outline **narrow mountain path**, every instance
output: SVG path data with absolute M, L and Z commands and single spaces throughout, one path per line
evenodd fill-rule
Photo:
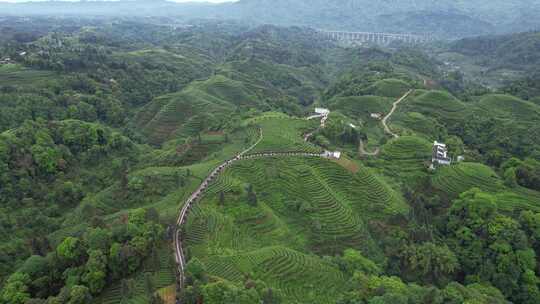
M 397 108 L 398 104 L 402 102 L 405 99 L 414 91 L 412 90 L 408 90 L 403 96 L 393 103 L 391 111 L 382 119 L 382 123 L 384 127 L 385 132 L 395 138 L 399 138 L 399 136 L 390 129 L 387 124 L 388 119 L 391 117 Z
M 378 147 L 372 152 L 367 152 L 365 149 L 364 144 L 362 140 L 360 140 L 359 143 L 359 152 L 361 155 L 372 156 L 377 156 L 380 152 L 380 147 Z
M 193 205 L 201 199 L 204 193 L 212 182 L 216 179 L 219 174 L 236 162 L 241 160 L 272 157 L 318 157 L 328 159 L 332 157 L 326 152 L 318 153 L 296 152 L 277 152 L 249 153 L 263 140 L 263 133 L 259 127 L 259 139 L 252 145 L 238 154 L 233 158 L 225 161 L 217 167 L 205 178 L 197 189 L 189 196 L 179 213 L 176 223 L 174 234 L 174 244 L 175 258 L 177 265 L 177 291 L 179 291 L 184 287 L 185 279 L 185 274 L 186 260 L 183 249 L 182 228 Z M 322 115 L 321 122 L 317 130 L 323 127 L 329 115 Z M 307 141 L 314 131 L 303 137 Z M 181 304 L 181 299 L 177 298 L 176 304 Z
M 387 124 L 388 119 L 391 117 L 397 108 L 398 105 L 410 95 L 413 91 L 412 89 L 408 91 L 396 101 L 393 103 L 391 111 L 383 118 L 381 122 L 384 128 L 385 133 L 389 134 L 390 135 L 395 138 L 399 138 L 399 135 L 395 133 L 391 130 Z M 380 147 L 378 147 L 372 152 L 368 152 L 365 150 L 364 143 L 361 139 L 359 143 L 358 151 L 361 156 L 378 156 L 380 152 Z

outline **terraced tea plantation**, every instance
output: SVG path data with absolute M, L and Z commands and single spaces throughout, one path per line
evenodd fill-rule
M 17 64 L 8 64 L 4 65 L 0 65 L 0 83 L 5 86 L 12 85 L 19 85 L 24 86 L 30 83 L 34 86 L 38 86 L 47 84 L 47 82 L 54 79 L 58 77 L 56 73 L 48 71 L 44 71 L 31 69 L 23 67 Z
M 285 294 L 289 301 L 296 301 L 304 303 L 331 303 L 336 294 L 344 289 L 345 279 L 342 273 L 334 266 L 315 256 L 305 254 L 280 246 L 275 246 L 253 251 L 230 257 L 217 257 L 208 261 L 207 270 L 212 274 L 236 282 L 241 282 L 245 273 L 251 274 L 256 278 L 264 281 Z
M 411 136 L 405 136 L 392 140 L 382 147 L 381 158 L 387 161 L 386 168 L 395 172 L 404 172 L 402 173 L 410 172 L 421 171 L 425 168 L 424 163 L 430 160 L 431 154 L 431 143 L 421 137 Z
M 478 106 L 482 111 L 489 112 L 495 117 L 503 119 L 512 119 L 520 121 L 540 121 L 540 107 L 536 104 L 508 95 L 487 95 L 482 98 L 478 104 Z
M 460 194 L 474 187 L 480 188 L 482 190 L 490 192 L 495 192 L 501 190 L 503 187 L 502 182 L 498 175 L 490 168 L 484 165 L 476 163 L 463 163 L 458 165 L 443 167 L 438 170 L 432 180 L 433 186 L 452 197 L 456 197 Z
M 262 129 L 263 135 L 263 139 L 255 148 L 252 152 L 262 152 L 267 151 L 282 152 L 293 151 L 316 152 L 321 152 L 320 148 L 303 140 L 303 135 L 317 128 L 319 124 L 319 120 L 315 119 L 309 121 L 304 119 L 290 117 L 286 115 L 278 113 L 267 113 L 263 115 L 249 120 L 249 124 L 256 126 Z
M 188 256 L 197 258 L 202 261 L 210 274 L 235 282 L 242 282 L 247 277 L 262 280 L 273 288 L 280 289 L 291 303 L 298 301 L 305 303 L 331 303 L 333 296 L 341 291 L 344 281 L 343 274 L 333 266 L 324 262 L 320 256 L 337 254 L 348 248 L 356 248 L 374 260 L 381 261 L 382 255 L 366 224 L 371 219 L 386 219 L 407 214 L 408 207 L 400 196 L 379 178 L 362 167 L 355 175 L 333 162 L 322 158 L 277 157 L 241 161 L 221 174 L 189 216 L 185 229 Z M 247 189 L 251 186 L 256 196 L 256 202 L 250 201 Z
M 178 92 L 159 96 L 142 108 L 137 117 L 137 125 L 141 127 L 144 134 L 151 138 L 153 143 L 158 144 L 175 137 L 183 138 L 196 135 L 214 124 L 218 124 L 226 120 L 236 106 L 262 106 L 262 104 L 249 89 L 240 82 L 232 80 L 222 76 L 215 76 L 207 80 L 195 82 Z
M 460 163 L 462 164 L 440 168 L 432 178 L 432 182 L 433 186 L 451 198 L 455 198 L 461 193 L 475 187 L 495 195 L 497 205 L 502 210 L 509 212 L 517 212 L 521 210 L 531 210 L 540 211 L 540 195 L 538 192 L 519 187 L 509 188 L 504 185 L 502 179 L 490 168 L 484 165 L 477 163 Z
M 456 121 L 462 119 L 466 112 L 467 108 L 465 104 L 447 92 L 439 91 L 426 91 L 418 90 L 397 110 L 400 112 L 418 112 L 430 117 L 439 119 L 442 121 Z

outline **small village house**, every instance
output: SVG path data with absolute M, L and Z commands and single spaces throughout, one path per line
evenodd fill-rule
M 450 165 L 451 163 L 451 159 L 448 155 L 448 151 L 447 147 L 444 143 L 440 143 L 436 141 L 435 141 L 433 145 L 432 156 L 432 168 L 436 165 Z
M 371 118 L 380 120 L 381 119 L 382 119 L 383 114 L 381 113 L 371 113 L 370 116 Z

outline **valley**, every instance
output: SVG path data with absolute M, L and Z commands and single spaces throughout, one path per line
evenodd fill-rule
M 536 81 L 537 34 L 522 33 L 420 43 L 396 42 L 355 45 L 324 38 L 313 28 L 249 24 L 219 20 L 194 21 L 191 27 L 172 27 L 163 19 L 63 19 L 29 17 L 32 27 L 15 17 L 4 17 L 0 27 L 13 29 L 0 32 L 0 59 L 10 58 L 0 69 L 0 304 L 209 304 L 232 303 L 246 304 L 531 303 L 540 301 L 539 273 L 540 181 L 540 95 Z M 512 77 L 492 83 L 491 77 L 503 69 L 512 69 Z M 450 57 L 472 65 L 459 71 L 445 62 Z M 478 72 L 479 65 L 489 73 Z

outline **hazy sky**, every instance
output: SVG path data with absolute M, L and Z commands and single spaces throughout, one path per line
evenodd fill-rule
M 170 0 L 168 1 L 181 2 L 210 2 L 214 3 L 229 2 L 233 2 L 236 0 Z M 3 0 L 0 0 L 1 1 Z
M 234 2 L 238 0 L 169 0 L 167 1 L 182 2 L 208 2 L 215 3 L 230 2 Z M 0 0 L 0 2 L 18 2 L 37 1 L 44 1 L 42 0 Z M 70 0 L 72 1 L 74 0 Z

